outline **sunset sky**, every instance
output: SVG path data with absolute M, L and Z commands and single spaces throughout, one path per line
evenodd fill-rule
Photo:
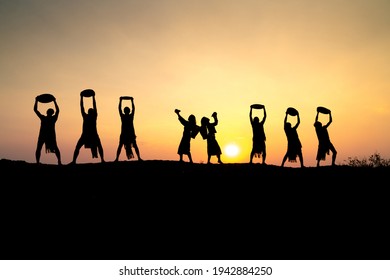
M 199 125 L 201 117 L 217 112 L 219 119 L 216 137 L 223 150 L 222 161 L 229 163 L 248 163 L 252 142 L 252 133 L 249 118 L 250 105 L 256 103 L 264 104 L 267 111 L 265 126 L 268 164 L 280 165 L 287 148 L 287 140 L 282 126 L 287 107 L 295 107 L 301 115 L 301 124 L 298 130 L 306 166 L 315 166 L 318 141 L 313 126 L 317 106 L 324 106 L 332 110 L 333 122 L 328 129 L 332 141 L 338 152 L 336 164 L 345 164 L 348 157 L 367 157 L 378 152 L 383 158 L 390 158 L 390 0 L 331 0 L 327 1 L 299 0 L 266 1 L 262 0 L 90 0 L 15 0 L 0 2 L 0 158 L 35 162 L 35 149 L 41 120 L 33 112 L 35 97 L 43 93 L 52 93 L 56 98 L 61 111 L 56 125 L 57 139 L 64 164 L 71 162 L 76 143 L 81 134 L 82 120 L 79 104 L 80 91 L 88 88 L 95 89 L 98 112 L 98 131 L 103 145 L 106 161 L 114 161 L 120 133 L 120 120 L 117 108 L 120 96 L 133 96 L 136 108 L 135 125 L 139 149 L 144 160 L 178 160 L 177 150 L 183 130 L 173 109 L 180 109 L 183 117 L 195 114 Z M 207 162 L 206 141 L 199 136 L 192 141 L 192 156 L 195 163 Z M 91 158 L 91 151 L 81 148 L 78 163 L 101 162 Z M 237 145 L 240 154 L 230 158 L 224 149 L 229 144 Z M 56 163 L 55 154 L 46 154 L 43 148 L 41 163 Z M 38 104 L 43 114 L 50 104 Z M 331 160 L 329 155 L 321 165 L 330 165 Z M 299 163 L 287 163 L 285 167 L 299 167 Z M 120 160 L 127 160 L 123 149 Z

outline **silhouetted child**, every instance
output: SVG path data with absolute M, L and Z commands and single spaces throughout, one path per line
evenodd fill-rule
M 222 152 L 220 147 L 215 137 L 216 131 L 215 127 L 218 123 L 217 113 L 215 111 L 212 115 L 214 122 L 210 124 L 210 119 L 204 116 L 201 120 L 201 127 L 200 132 L 202 136 L 202 138 L 207 140 L 207 150 L 208 158 L 207 163 L 210 164 L 211 156 L 217 156 L 218 162 L 218 163 L 222 164 L 221 157 Z
M 191 114 L 188 118 L 188 120 L 185 120 L 180 114 L 180 110 L 176 109 L 175 108 L 175 113 L 176 113 L 180 122 L 183 126 L 184 127 L 182 137 L 177 152 L 179 155 L 180 162 L 183 162 L 183 155 L 187 155 L 188 158 L 190 163 L 193 163 L 190 147 L 191 138 L 195 138 L 199 131 L 199 128 L 196 123 L 196 118 L 195 116 Z
M 117 149 L 115 162 L 119 160 L 120 153 L 123 146 L 125 147 L 126 155 L 129 160 L 134 157 L 132 150 L 133 147 L 136 153 L 136 154 L 139 161 L 142 161 L 139 150 L 136 140 L 135 128 L 134 127 L 135 105 L 133 97 L 120 97 L 118 108 L 119 113 L 121 120 L 121 131 L 118 148 Z M 122 100 L 127 99 L 131 100 L 132 109 L 126 106 L 122 112 Z
M 91 97 L 93 107 L 88 109 L 88 113 L 85 112 L 84 103 L 83 91 L 80 95 L 80 106 L 81 112 L 83 119 L 82 133 L 77 143 L 74 151 L 73 158 L 71 164 L 75 164 L 80 150 L 82 146 L 91 149 L 92 158 L 98 158 L 98 151 L 100 156 L 102 164 L 104 161 L 104 156 L 103 149 L 100 138 L 97 131 L 97 115 L 98 117 L 96 102 L 94 93 Z
M 58 165 L 61 165 L 61 156 L 60 151 L 57 144 L 56 138 L 55 125 L 59 115 L 59 107 L 54 97 L 53 103 L 55 107 L 55 111 L 51 108 L 47 109 L 46 116 L 40 113 L 38 109 L 38 96 L 35 100 L 34 111 L 41 121 L 40 129 L 37 144 L 35 155 L 36 159 L 36 163 L 40 164 L 41 151 L 44 144 L 45 146 L 46 153 L 55 153 L 58 161 Z
M 304 167 L 303 160 L 302 150 L 302 146 L 297 132 L 297 129 L 300 124 L 300 117 L 298 112 L 296 111 L 297 120 L 296 124 L 292 127 L 291 123 L 287 121 L 289 113 L 287 111 L 284 120 L 284 129 L 287 139 L 288 143 L 287 147 L 287 151 L 283 158 L 281 166 L 284 167 L 284 165 L 287 159 L 288 159 L 289 162 L 296 162 L 296 157 L 298 156 L 300 163 L 301 167 Z
M 261 121 L 260 122 L 259 117 L 252 117 L 253 105 L 250 107 L 250 111 L 249 115 L 250 121 L 252 128 L 252 149 L 250 155 L 250 164 L 254 163 L 253 162 L 253 158 L 256 157 L 262 157 L 262 164 L 265 164 L 266 158 L 266 137 L 264 129 L 264 124 L 267 116 L 265 106 L 260 106 L 263 110 L 263 117 Z
M 326 155 L 329 155 L 330 151 L 332 152 L 332 166 L 333 166 L 337 165 L 335 163 L 337 152 L 334 146 L 330 140 L 329 134 L 327 129 L 332 122 L 332 116 L 330 110 L 328 113 L 329 117 L 329 121 L 326 125 L 322 125 L 322 123 L 318 121 L 319 113 L 320 113 L 317 109 L 317 112 L 314 125 L 316 133 L 318 140 L 318 147 L 316 159 L 317 161 L 317 167 L 321 166 L 320 165 L 320 161 L 326 159 Z

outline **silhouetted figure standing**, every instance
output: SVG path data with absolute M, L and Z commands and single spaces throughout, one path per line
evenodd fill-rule
M 337 152 L 335 148 L 330 139 L 327 129 L 332 122 L 332 117 L 331 112 L 329 109 L 327 112 L 329 116 L 329 120 L 327 124 L 326 125 L 322 125 L 322 123 L 318 121 L 318 119 L 320 111 L 317 108 L 317 112 L 314 125 L 316 133 L 318 140 L 318 147 L 316 159 L 317 161 L 317 167 L 321 166 L 320 165 L 320 161 L 326 159 L 326 155 L 329 155 L 330 151 L 332 152 L 332 166 L 333 166 L 337 165 L 335 163 Z
M 266 158 L 266 137 L 264 129 L 264 125 L 267 116 L 265 106 L 256 104 L 255 107 L 263 109 L 263 117 L 261 121 L 260 122 L 259 117 L 253 117 L 253 116 L 252 112 L 254 108 L 251 104 L 249 116 L 251 125 L 252 127 L 252 149 L 250 155 L 250 164 L 254 163 L 253 162 L 253 158 L 256 157 L 262 157 L 262 164 L 265 164 Z
M 41 151 L 44 144 L 45 146 L 46 153 L 55 153 L 58 161 L 58 165 L 61 165 L 61 156 L 60 151 L 57 144 L 56 138 L 55 125 L 59 115 L 59 107 L 54 97 L 53 98 L 53 102 L 55 107 L 55 111 L 51 108 L 47 109 L 46 116 L 40 113 L 38 109 L 38 96 L 35 100 L 34 111 L 41 121 L 40 129 L 37 144 L 35 155 L 36 159 L 36 163 L 40 164 Z
M 296 111 L 297 121 L 295 125 L 293 127 L 291 123 L 287 121 L 289 114 L 287 110 L 284 120 L 284 129 L 287 139 L 288 143 L 287 147 L 287 151 L 283 158 L 281 166 L 284 167 L 284 165 L 287 159 L 288 159 L 289 162 L 296 162 L 296 157 L 298 156 L 300 163 L 301 167 L 304 167 L 302 151 L 302 147 L 297 131 L 298 126 L 300 125 L 300 118 L 299 113 L 300 112 Z
M 221 157 L 222 152 L 220 147 L 217 141 L 215 136 L 216 132 L 215 126 L 218 125 L 218 121 L 217 114 L 215 111 L 212 115 L 214 122 L 210 123 L 210 119 L 204 116 L 201 120 L 201 126 L 200 130 L 202 137 L 202 138 L 207 140 L 207 150 L 208 158 L 207 163 L 210 164 L 211 156 L 217 156 L 218 162 L 218 163 L 222 164 Z
M 188 120 L 185 120 L 180 114 L 180 110 L 176 109 L 175 108 L 175 113 L 176 113 L 180 122 L 183 126 L 184 127 L 182 137 L 177 152 L 179 155 L 180 162 L 183 162 L 183 155 L 187 155 L 188 158 L 190 163 L 193 163 L 190 147 L 191 140 L 192 138 L 194 139 L 198 133 L 199 132 L 199 128 L 196 123 L 196 118 L 192 113 L 188 118 Z
M 134 157 L 132 150 L 133 147 L 136 153 L 136 154 L 139 161 L 142 161 L 139 150 L 136 140 L 135 128 L 134 127 L 135 105 L 133 97 L 120 97 L 118 108 L 119 113 L 121 120 L 121 131 L 118 148 L 117 147 L 116 157 L 115 161 L 118 161 L 123 146 L 125 147 L 126 155 L 129 160 Z M 132 110 L 127 106 L 122 110 L 122 100 L 129 99 L 132 105 Z
M 104 161 L 104 156 L 103 149 L 100 138 L 97 131 L 97 118 L 98 114 L 96 105 L 95 94 L 88 96 L 83 94 L 84 90 L 80 95 L 80 106 L 81 112 L 83 119 L 82 133 L 76 145 L 74 152 L 73 159 L 71 163 L 75 164 L 81 148 L 83 146 L 86 148 L 91 148 L 92 158 L 98 158 L 98 151 L 100 156 L 102 164 Z M 91 97 L 92 99 L 92 108 L 88 108 L 88 113 L 85 112 L 84 103 L 84 98 Z

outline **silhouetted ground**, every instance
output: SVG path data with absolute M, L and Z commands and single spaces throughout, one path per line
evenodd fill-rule
M 358 168 L 350 166 L 294 168 L 255 164 L 194 164 L 155 160 L 145 161 L 108 162 L 103 164 L 51 165 L 29 163 L 2 159 L 0 163 L 2 178 L 1 194 L 2 238 L 1 259 L 390 259 L 389 232 L 387 228 L 389 209 L 388 183 L 390 168 Z

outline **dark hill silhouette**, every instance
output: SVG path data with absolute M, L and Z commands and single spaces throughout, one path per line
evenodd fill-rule
M 342 166 L 292 168 L 258 164 L 193 164 L 174 161 L 153 160 L 64 165 L 47 165 L 2 159 L 0 163 L 3 181 L 1 189 L 3 219 L 2 224 L 4 246 L 1 251 L 1 259 L 390 259 L 390 254 L 386 228 L 388 208 L 388 192 L 386 182 L 390 168 L 373 168 Z

